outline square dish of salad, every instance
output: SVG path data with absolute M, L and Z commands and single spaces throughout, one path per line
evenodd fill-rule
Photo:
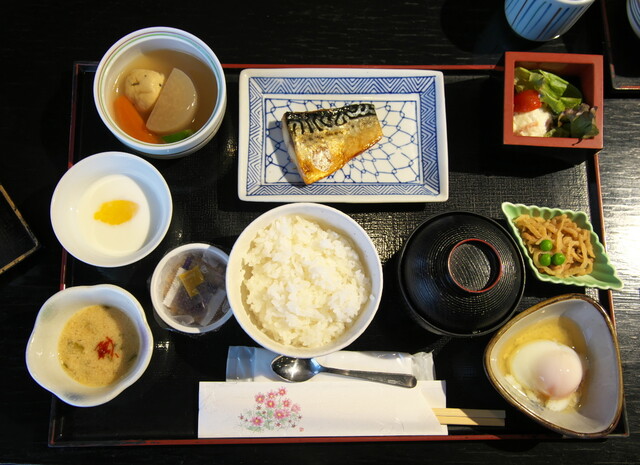
M 504 89 L 503 143 L 507 145 L 522 145 L 548 147 L 599 149 L 603 148 L 603 117 L 604 113 L 603 98 L 603 58 L 599 55 L 523 52 L 505 52 Z

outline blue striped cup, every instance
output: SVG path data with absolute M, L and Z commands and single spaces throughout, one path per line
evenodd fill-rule
M 505 15 L 510 26 L 517 34 L 526 39 L 534 41 L 546 41 L 554 39 L 568 31 L 589 7 L 593 4 L 594 0 L 505 0 Z

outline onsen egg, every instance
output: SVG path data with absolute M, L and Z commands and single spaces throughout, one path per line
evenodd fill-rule
M 88 242 L 98 250 L 109 255 L 122 256 L 135 251 L 143 246 L 150 230 L 151 218 L 148 200 L 140 185 L 133 179 L 125 175 L 116 174 L 105 177 L 95 182 L 87 189 L 79 203 L 78 215 L 81 232 Z
M 547 340 L 536 340 L 522 346 L 513 356 L 510 363 L 510 370 L 514 377 L 525 389 L 532 390 L 537 394 L 552 400 L 564 399 L 572 395 L 579 387 L 583 377 L 583 366 L 579 355 L 571 348 L 558 342 Z

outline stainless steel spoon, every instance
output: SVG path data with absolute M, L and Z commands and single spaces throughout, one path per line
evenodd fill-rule
M 322 366 L 314 359 L 301 359 L 280 355 L 273 360 L 271 364 L 272 370 L 281 378 L 286 381 L 295 382 L 307 381 L 318 373 L 323 372 L 346 376 L 354 377 L 371 381 L 411 388 L 416 386 L 417 382 L 416 378 L 411 375 L 395 373 L 372 372 L 341 369 Z

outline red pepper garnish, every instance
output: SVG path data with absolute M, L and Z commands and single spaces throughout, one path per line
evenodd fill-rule
M 120 356 L 115 352 L 115 345 L 113 341 L 110 337 L 106 337 L 105 339 L 97 344 L 95 348 L 98 354 L 99 359 L 101 359 L 108 355 L 111 358 Z
M 520 113 L 523 112 L 529 112 L 541 107 L 542 103 L 540 99 L 539 94 L 536 90 L 530 89 L 515 94 L 514 99 L 514 112 Z

